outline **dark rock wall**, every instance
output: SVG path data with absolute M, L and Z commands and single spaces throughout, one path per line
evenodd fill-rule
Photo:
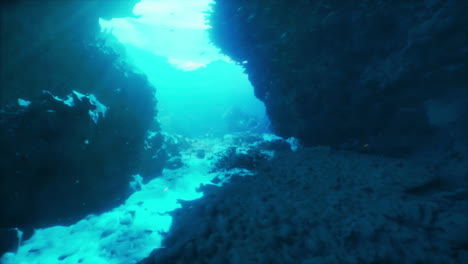
M 0 164 L 1 168 L 0 185 L 0 228 L 22 227 L 27 228 L 70 223 L 90 213 L 98 213 L 118 204 L 129 194 L 129 183 L 133 174 L 144 172 L 146 177 L 155 176 L 161 171 L 164 161 L 151 158 L 163 143 L 161 138 L 146 139 L 149 130 L 158 133 L 158 125 L 154 122 L 156 102 L 153 89 L 144 76 L 132 72 L 113 50 L 105 46 L 99 34 L 98 17 L 107 18 L 129 16 L 136 1 L 11 1 L 1 6 L 0 55 Z M 19 106 L 18 99 L 29 100 L 30 106 Z M 99 104 L 104 105 L 108 111 L 100 112 Z
M 319 1 L 224 0 L 215 2 L 210 18 L 212 26 L 211 37 L 214 43 L 233 59 L 243 64 L 255 89 L 256 96 L 265 103 L 274 129 L 281 137 L 298 137 L 306 146 L 327 145 L 348 149 L 391 155 L 399 155 L 409 153 L 435 141 L 445 142 L 455 127 L 459 135 L 468 135 L 468 130 L 462 125 L 468 123 L 468 48 L 468 1 L 462 1 Z M 466 136 L 460 138 L 450 138 L 451 141 L 466 141 Z

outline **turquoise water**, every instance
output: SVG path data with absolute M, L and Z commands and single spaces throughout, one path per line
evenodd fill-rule
M 219 53 L 219 50 L 209 42 L 208 27 L 204 14 L 209 10 L 211 1 L 170 1 L 142 1 L 135 6 L 134 13 L 141 17 L 106 20 L 100 21 L 103 34 L 108 37 L 107 43 L 111 43 L 114 36 L 122 47 L 116 48 L 122 57 L 139 71 L 145 74 L 150 82 L 155 86 L 158 103 L 158 118 L 164 131 L 194 137 L 211 137 L 222 136 L 231 132 L 245 131 L 264 132 L 268 130 L 268 124 L 263 104 L 254 96 L 253 88 L 241 66 L 234 63 L 227 57 Z
M 468 6 L 460 1 L 362 1 L 359 5 L 346 1 L 164 0 L 142 1 L 138 0 L 66 1 L 11 0 L 1 6 L 0 93 L 0 264 L 69 264 L 280 263 L 468 263 L 468 187 L 468 104 L 464 36 Z M 263 103 L 256 99 L 251 83 L 255 84 L 255 94 L 264 100 L 277 135 L 271 134 Z M 211 7 L 212 28 L 205 21 Z M 221 54 L 210 40 L 232 57 Z
M 165 233 L 170 230 L 172 219 L 169 212 L 181 207 L 178 200 L 194 200 L 204 195 L 196 189 L 202 184 L 210 184 L 216 173 L 211 173 L 216 152 L 229 148 L 220 138 L 234 132 L 268 132 L 269 123 L 263 103 L 255 97 L 252 86 L 242 68 L 220 53 L 209 41 L 204 12 L 208 11 L 210 1 L 169 1 L 143 1 L 135 6 L 134 13 L 141 17 L 106 20 L 100 20 L 102 35 L 99 40 L 104 44 L 113 47 L 123 61 L 133 67 L 133 71 L 143 73 L 156 90 L 157 116 L 162 132 L 169 135 L 179 135 L 200 140 L 192 142 L 194 148 L 180 154 L 185 167 L 175 170 L 166 170 L 155 179 L 143 184 L 139 175 L 133 175 L 134 180 L 128 184 L 136 191 L 119 206 L 102 214 L 92 215 L 68 226 L 54 226 L 37 229 L 32 237 L 23 240 L 21 230 L 18 234 L 21 245 L 17 251 L 6 254 L 0 260 L 1 264 L 20 263 L 135 263 L 146 257 L 156 248 L 160 247 Z M 206 159 L 200 159 L 195 155 L 197 147 L 205 149 Z M 21 99 L 20 104 L 29 103 Z

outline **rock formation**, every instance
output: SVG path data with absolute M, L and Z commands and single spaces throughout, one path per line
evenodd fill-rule
M 0 229 L 19 227 L 27 230 L 46 226 L 71 223 L 91 213 L 98 213 L 118 204 L 127 197 L 132 174 L 142 173 L 144 177 L 156 176 L 161 170 L 164 159 L 156 160 L 152 158 L 162 143 L 161 137 L 147 138 L 149 130 L 159 132 L 158 126 L 154 121 L 156 104 L 154 90 L 144 76 L 134 73 L 114 51 L 106 46 L 100 34 L 98 19 L 129 16 L 136 1 L 11 1 L 1 5 L 0 126 L 0 216 Z
M 468 1 L 362 1 L 358 3 L 346 1 L 282 1 L 259 0 L 250 1 L 224 0 L 215 2 L 210 18 L 212 26 L 211 37 L 214 43 L 233 59 L 244 66 L 255 89 L 256 96 L 265 103 L 275 132 L 281 136 L 299 138 L 305 146 L 325 145 L 346 149 L 396 156 L 419 150 L 430 142 L 445 145 L 455 142 L 466 145 L 468 117 L 468 51 L 465 46 L 468 41 Z

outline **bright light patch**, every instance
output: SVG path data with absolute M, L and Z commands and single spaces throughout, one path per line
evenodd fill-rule
M 135 5 L 133 12 L 137 15 L 141 15 L 142 17 L 137 19 L 142 23 L 159 26 L 163 26 L 173 28 L 188 28 L 204 30 L 208 28 L 208 26 L 205 22 L 204 14 L 203 12 L 209 9 L 209 4 L 213 2 L 210 0 L 199 0 L 195 1 L 179 0 L 167 0 L 163 1 L 142 1 Z
M 150 51 L 159 56 L 167 57 L 172 65 L 180 69 L 187 71 L 195 70 L 217 60 L 222 60 L 229 61 L 229 58 L 219 53 L 219 49 L 215 47 L 210 43 L 207 31 L 208 27 L 205 17 L 205 12 L 210 9 L 211 0 L 164 0 L 160 1 L 141 1 L 134 8 L 133 12 L 141 17 L 137 18 L 125 18 L 113 19 L 109 21 L 100 19 L 101 30 L 104 31 L 112 32 L 121 43 L 133 45 L 139 48 Z
M 31 103 L 30 101 L 24 100 L 20 98 L 18 98 L 17 101 L 19 106 L 26 107 L 28 107 Z
M 173 64 L 171 65 L 176 65 L 177 67 L 182 69 L 185 71 L 192 71 L 197 69 L 201 67 L 205 67 L 207 65 L 203 63 L 196 63 L 192 61 L 183 60 L 177 59 L 169 58 L 169 63 Z

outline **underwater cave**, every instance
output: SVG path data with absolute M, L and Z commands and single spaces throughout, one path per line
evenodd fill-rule
M 80 0 L 55 1 L 8 0 L 0 3 L 0 264 L 116 264 L 207 263 L 212 264 L 435 263 L 468 263 L 468 28 L 468 1 L 451 0 L 391 1 L 387 0 L 341 1 L 313 0 L 296 1 L 272 0 Z

